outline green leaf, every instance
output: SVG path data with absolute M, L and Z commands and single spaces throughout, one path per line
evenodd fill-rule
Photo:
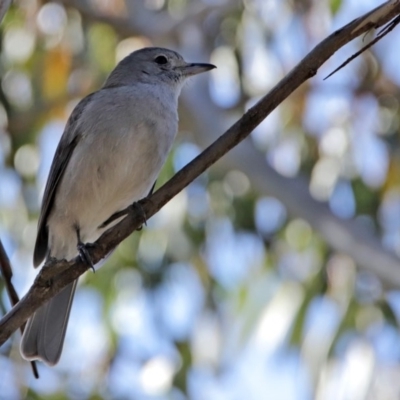
M 334 15 L 338 12 L 342 4 L 342 0 L 331 0 L 330 3 L 331 14 L 332 13 Z

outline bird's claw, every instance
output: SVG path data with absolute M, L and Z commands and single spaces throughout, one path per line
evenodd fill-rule
M 138 201 L 139 202 L 134 202 L 130 207 L 134 212 L 138 212 L 139 215 L 140 213 L 141 220 L 142 218 L 141 225 L 135 230 L 139 231 L 143 229 L 143 225 L 146 226 L 147 226 L 147 218 L 141 203 Z
M 91 247 L 91 244 L 85 244 L 81 242 L 78 242 L 77 248 L 78 248 L 79 255 L 82 261 L 86 264 L 91 268 L 94 273 L 95 271 L 94 264 L 88 251 L 88 247 Z

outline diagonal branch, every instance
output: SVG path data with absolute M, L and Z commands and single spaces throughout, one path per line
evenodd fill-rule
M 230 150 L 247 137 L 256 126 L 262 122 L 275 108 L 304 82 L 315 75 L 322 64 L 332 56 L 336 51 L 355 38 L 372 28 L 379 28 L 400 14 L 400 4 L 397 4 L 372 22 L 360 26 L 364 17 L 360 17 L 332 34 L 318 45 L 283 79 L 264 97 L 210 146 L 195 159 L 180 171 L 168 182 L 150 197 L 141 201 L 141 208 L 149 219 L 172 198 Z M 64 260 L 49 260 L 39 273 L 32 287 L 22 299 L 0 322 L 0 346 L 4 343 L 27 319 L 36 310 L 62 289 L 81 275 L 87 270 L 87 266 L 78 258 L 68 262 Z M 96 263 L 103 258 L 123 240 L 142 224 L 142 214 L 133 208 L 125 219 L 108 231 L 104 233 L 90 252 L 91 259 Z M 400 284 L 400 277 L 397 281 L 390 284 Z

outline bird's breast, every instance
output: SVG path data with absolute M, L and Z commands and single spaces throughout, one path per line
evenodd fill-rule
M 96 119 L 86 114 L 87 123 L 82 122 L 83 135 L 70 160 L 59 186 L 52 212 L 49 218 L 49 228 L 56 225 L 59 231 L 60 225 L 73 224 L 80 227 L 82 240 L 88 242 L 96 241 L 102 232 L 99 227 L 114 213 L 147 196 L 153 185 L 163 165 L 170 150 L 177 131 L 178 120 L 176 111 L 172 107 L 161 104 L 155 100 L 144 108 L 142 104 L 127 102 L 121 107 L 111 109 L 97 110 Z

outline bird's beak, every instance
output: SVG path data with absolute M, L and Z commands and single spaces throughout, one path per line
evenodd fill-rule
M 212 69 L 216 68 L 216 66 L 211 64 L 203 63 L 189 63 L 185 65 L 180 67 L 179 68 L 184 76 L 187 77 L 195 75 L 204 72 L 208 71 Z

